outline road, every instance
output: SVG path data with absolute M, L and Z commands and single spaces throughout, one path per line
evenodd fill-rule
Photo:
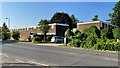
M 17 60 L 19 60 L 19 62 L 24 63 L 33 63 L 37 65 L 52 66 L 118 66 L 118 54 L 116 53 L 101 52 L 97 51 L 88 50 L 78 49 L 66 48 L 50 46 L 43 46 L 25 43 L 7 43 L 2 45 L 2 53 L 7 55 L 9 57 L 13 57 Z M 3 63 L 5 63 L 4 60 Z M 14 62 L 13 60 L 12 63 Z

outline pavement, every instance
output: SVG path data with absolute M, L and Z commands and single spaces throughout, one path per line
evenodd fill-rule
M 63 45 L 63 43 L 45 43 L 35 44 L 31 42 L 19 42 L 17 43 L 29 44 L 37 45 L 46 46 L 52 46 L 57 47 Z

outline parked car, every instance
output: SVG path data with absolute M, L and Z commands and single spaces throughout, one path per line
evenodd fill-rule
M 62 36 L 53 36 L 51 40 L 52 43 L 63 43 L 64 39 L 64 37 Z

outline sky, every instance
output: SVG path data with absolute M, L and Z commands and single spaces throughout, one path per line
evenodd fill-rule
M 98 15 L 100 20 L 102 20 L 103 21 L 108 19 L 109 18 L 108 14 L 113 12 L 112 8 L 114 7 L 115 2 L 3 2 L 2 5 L 2 23 L 0 23 L 1 25 L 3 22 L 7 22 L 5 23 L 8 24 L 8 20 L 4 18 L 9 18 L 10 20 L 10 28 L 14 29 L 15 28 L 21 28 L 31 26 L 37 26 L 38 22 L 42 19 L 45 19 L 50 20 L 51 18 L 54 14 L 54 13 L 58 12 L 62 12 L 67 13 L 70 15 L 74 14 L 76 18 L 80 21 L 89 22 L 87 21 L 92 21 L 92 18 L 96 15 Z M 0 4 L 1 6 L 1 2 Z

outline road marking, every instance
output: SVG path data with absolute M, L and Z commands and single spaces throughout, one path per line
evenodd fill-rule
M 106 60 L 118 61 L 120 60 L 109 58 L 102 58 Z
M 41 63 L 38 63 L 34 61 L 28 61 L 28 63 L 30 63 L 40 65 L 45 66 L 49 66 L 49 65 Z
M 17 59 L 15 60 L 22 63 L 24 63 L 24 61 Z

